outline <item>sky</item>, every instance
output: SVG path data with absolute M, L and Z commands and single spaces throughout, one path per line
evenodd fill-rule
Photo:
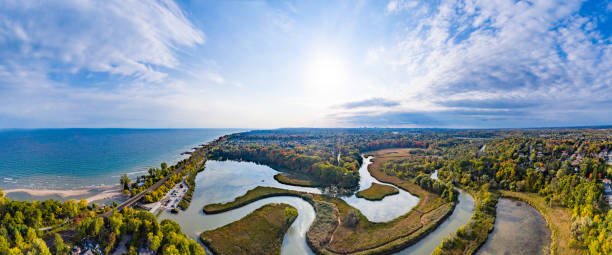
M 229 1 L 115 0 L 99 1 L 77 0 L 40 1 L 30 0 L 0 0 L 0 128 L 126 127 L 131 128 L 269 128 L 292 127 L 402 127 L 503 128 L 612 125 L 612 1 L 534 1 L 512 0 L 418 1 L 411 0 L 369 1 Z

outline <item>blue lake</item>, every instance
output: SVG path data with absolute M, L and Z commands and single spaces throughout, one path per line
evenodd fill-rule
M 220 136 L 241 131 L 233 129 L 32 129 L 30 130 L 0 130 L 0 185 L 1 189 L 24 188 L 51 189 L 72 189 L 103 185 L 117 184 L 121 174 L 128 173 L 133 176 L 145 173 L 148 168 L 159 166 L 162 161 L 172 164 L 186 157 L 180 152 L 189 151 L 193 147 L 209 142 Z

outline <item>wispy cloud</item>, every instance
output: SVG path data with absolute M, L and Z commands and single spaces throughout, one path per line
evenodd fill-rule
M 341 105 L 340 107 L 346 109 L 364 108 L 367 107 L 391 107 L 396 106 L 400 104 L 399 102 L 382 98 L 373 98 L 364 100 L 361 101 L 349 102 Z
M 592 103 L 612 97 L 612 46 L 609 38 L 604 38 L 598 26 L 605 18 L 598 16 L 581 16 L 582 1 L 559 1 L 469 0 L 465 1 L 444 1 L 421 8 L 419 12 L 407 11 L 398 13 L 407 17 L 401 37 L 394 47 L 387 48 L 384 56 L 378 56 L 376 64 L 389 66 L 389 70 L 395 70 L 405 84 L 411 85 L 403 94 L 392 97 L 410 101 L 417 100 L 434 104 L 438 111 L 454 112 L 458 109 L 521 109 L 522 114 L 539 120 L 543 123 L 551 123 L 552 118 L 562 115 L 566 118 L 573 118 L 564 113 L 577 113 L 576 109 L 589 109 L 590 114 L 611 117 L 610 103 Z M 406 112 L 421 112 L 430 110 L 402 105 Z M 390 1 L 387 9 L 398 10 L 397 1 Z M 382 109 L 379 116 L 393 116 L 398 115 Z M 499 116 L 509 116 L 517 112 L 512 110 L 507 113 L 498 111 Z M 481 122 L 474 122 L 474 126 L 482 126 Z M 363 119 L 361 115 L 354 119 Z M 575 116 L 578 120 L 584 116 Z
M 193 26 L 179 7 L 173 1 L 105 1 L 101 2 L 91 1 L 6 1 L 0 8 L 0 32 L 2 47 L 0 54 L 3 58 L 19 61 L 24 65 L 34 62 L 51 62 L 50 66 L 60 65 L 61 70 L 103 72 L 120 75 L 128 75 L 145 81 L 158 82 L 168 75 L 162 69 L 176 67 L 179 63 L 174 53 L 180 46 L 192 46 L 204 43 L 204 34 Z

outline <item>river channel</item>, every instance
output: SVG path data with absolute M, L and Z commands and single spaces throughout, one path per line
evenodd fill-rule
M 305 234 L 315 217 L 315 210 L 308 202 L 296 197 L 283 196 L 263 199 L 233 210 L 218 214 L 206 214 L 201 210 L 205 204 L 233 201 L 237 197 L 258 186 L 268 186 L 314 193 L 321 193 L 320 189 L 316 188 L 300 187 L 282 184 L 274 180 L 273 176 L 279 172 L 267 166 L 246 162 L 209 160 L 206 164 L 206 169 L 196 177 L 196 187 L 190 207 L 185 211 L 175 214 L 164 212 L 159 216 L 160 220 L 168 218 L 178 222 L 184 232 L 194 239 L 199 240 L 199 233 L 225 225 L 240 219 L 256 209 L 268 203 L 283 203 L 290 204 L 298 210 L 299 215 L 286 234 L 283 241 L 281 254 L 314 254 L 306 244 Z M 418 198 L 400 188 L 399 194 L 386 197 L 380 201 L 371 201 L 354 196 L 342 197 L 347 203 L 358 209 L 371 221 L 380 222 L 391 220 L 410 211 L 418 202 Z M 456 231 L 458 227 L 468 222 L 474 207 L 474 199 L 470 196 L 461 191 L 459 198 L 459 203 L 451 215 L 434 231 L 415 244 L 398 254 L 430 254 L 443 238 Z M 370 158 L 364 158 L 364 163 L 360 169 L 360 190 L 368 188 L 373 182 L 379 182 L 368 173 L 367 166 L 370 162 Z

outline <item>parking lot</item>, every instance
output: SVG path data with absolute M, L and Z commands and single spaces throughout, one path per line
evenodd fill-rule
M 169 190 L 161 201 L 161 207 L 165 208 L 166 209 L 173 209 L 178 207 L 178 204 L 187 191 L 187 186 L 183 179 L 183 181 L 182 182 L 174 186 L 171 190 Z

